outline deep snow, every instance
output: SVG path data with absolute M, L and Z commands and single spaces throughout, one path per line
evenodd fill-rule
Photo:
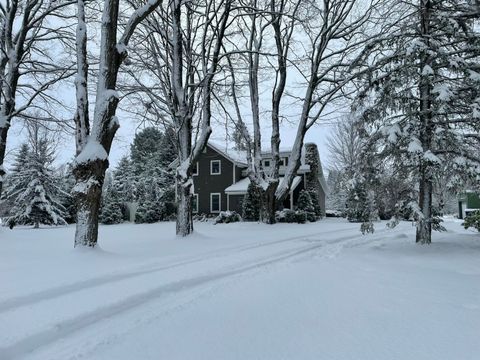
M 100 250 L 72 249 L 74 227 L 0 230 L 0 359 L 257 359 L 436 359 L 479 359 L 480 350 L 480 234 L 462 229 L 458 220 L 446 220 L 448 232 L 434 235 L 432 246 L 414 245 L 414 227 L 409 223 L 402 223 L 393 230 L 386 229 L 385 223 L 378 223 L 374 235 L 361 236 L 358 224 L 350 224 L 341 219 L 326 219 L 317 223 L 304 225 L 286 224 L 269 225 L 245 223 L 227 224 L 196 223 L 196 233 L 188 239 L 175 238 L 173 223 L 142 225 L 126 224 L 100 227 Z

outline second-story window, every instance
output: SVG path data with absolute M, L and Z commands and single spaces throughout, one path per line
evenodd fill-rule
M 210 170 L 211 175 L 220 175 L 221 173 L 221 161 L 219 160 L 211 160 L 210 165 Z
M 199 174 L 199 170 L 198 161 L 193 168 L 192 173 L 193 176 L 197 176 Z
M 264 167 L 270 167 L 270 160 L 264 160 Z

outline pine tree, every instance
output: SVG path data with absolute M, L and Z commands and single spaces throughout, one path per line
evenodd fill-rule
M 366 131 L 371 134 L 370 141 L 376 141 L 384 159 L 392 159 L 396 166 L 408 169 L 418 186 L 418 200 L 412 205 L 417 223 L 417 243 L 430 244 L 432 229 L 442 229 L 433 207 L 433 191 L 434 179 L 445 163 L 452 162 L 458 165 L 458 171 L 466 173 L 479 168 L 480 158 L 474 151 L 480 146 L 480 97 L 478 91 L 480 84 L 479 60 L 480 52 L 480 36 L 475 21 L 480 13 L 471 0 L 420 0 L 416 3 L 398 2 L 399 13 L 409 14 L 395 24 L 392 34 L 366 48 L 367 58 L 365 65 L 374 70 L 368 73 L 366 90 L 359 95 Z
M 63 225 L 67 223 L 64 218 L 66 215 L 65 209 L 61 202 L 61 197 L 67 195 L 61 188 L 59 179 L 55 175 L 51 166 L 54 158 L 54 151 L 46 139 L 39 139 L 36 143 L 33 150 L 28 152 L 25 158 L 25 149 L 23 146 L 17 161 L 14 166 L 14 173 L 11 178 L 11 185 L 8 190 L 6 197 L 11 199 L 15 204 L 6 220 L 5 224 L 11 228 L 17 225 L 33 224 L 36 229 L 40 224 L 51 225 Z
M 102 202 L 100 210 L 100 214 L 99 219 L 101 223 L 106 225 L 117 224 L 122 223 L 124 219 L 124 208 L 122 200 L 120 194 L 117 190 L 114 183 L 110 182 L 103 191 Z
M 249 183 L 242 205 L 242 217 L 244 221 L 260 221 L 261 201 L 261 196 L 259 191 L 253 183 Z

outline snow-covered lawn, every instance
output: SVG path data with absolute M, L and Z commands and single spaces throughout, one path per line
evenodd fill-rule
M 241 223 L 214 226 L 210 223 L 196 223 L 196 234 L 188 239 L 174 238 L 174 223 L 108 226 L 100 228 L 100 250 L 72 250 L 74 228 L 65 228 L 0 230 L 0 359 L 120 359 L 124 360 L 165 359 L 327 359 L 342 360 L 445 359 L 480 359 L 480 234 L 462 229 L 459 221 L 446 220 L 448 232 L 434 235 L 432 246 L 414 245 L 414 227 L 409 223 L 402 223 L 393 230 L 388 230 L 383 223 L 378 223 L 374 235 L 363 236 L 358 232 L 359 225 L 346 223 L 344 219 L 326 219 L 317 223 L 304 225 L 288 224 L 269 225 Z

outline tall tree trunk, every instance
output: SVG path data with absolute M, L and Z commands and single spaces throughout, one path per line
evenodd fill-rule
M 416 238 L 416 242 L 422 244 L 431 244 L 432 228 L 432 199 L 433 183 L 429 174 L 429 170 L 427 166 L 422 166 L 420 177 L 419 192 L 419 203 L 421 211 L 421 216 L 417 223 Z
M 5 126 L 4 127 L 0 127 L 0 195 L 1 197 L 3 186 L 4 178 L 6 174 L 6 172 L 4 166 L 4 160 L 6 152 L 6 144 L 7 138 L 8 128 L 9 127 Z
M 77 209 L 77 218 L 75 238 L 75 247 L 80 246 L 94 247 L 97 243 L 98 237 L 98 221 L 102 190 L 106 170 L 108 166 L 108 157 L 112 142 L 119 125 L 116 120 L 115 115 L 119 100 L 115 91 L 118 72 L 122 59 L 123 54 L 119 53 L 117 47 L 117 29 L 119 6 L 118 0 L 106 0 L 103 11 L 100 62 L 100 74 L 97 84 L 96 98 L 93 121 L 93 126 L 90 133 L 88 114 L 88 103 L 86 83 L 88 67 L 86 57 L 86 31 L 84 7 L 84 0 L 78 0 L 77 55 L 77 77 L 76 81 L 77 93 L 77 111 L 75 116 L 76 128 L 77 161 L 84 151 L 90 152 L 89 141 L 96 149 L 93 154 L 87 153 L 86 158 L 76 162 L 74 170 L 76 181 L 74 192 Z
M 421 36 L 426 45 L 426 49 L 421 56 L 420 69 L 421 74 L 419 87 L 420 101 L 420 121 L 421 125 L 420 136 L 420 141 L 424 152 L 431 150 L 432 146 L 432 140 L 434 133 L 434 129 L 432 119 L 432 83 L 430 71 L 425 70 L 431 68 L 433 62 L 429 50 L 431 41 L 430 36 L 430 30 L 431 0 L 420 0 L 420 8 Z M 420 167 L 419 192 L 419 205 L 421 212 L 418 219 L 416 235 L 416 242 L 422 244 L 431 244 L 432 222 L 432 199 L 433 183 L 430 166 L 428 161 L 422 157 Z

